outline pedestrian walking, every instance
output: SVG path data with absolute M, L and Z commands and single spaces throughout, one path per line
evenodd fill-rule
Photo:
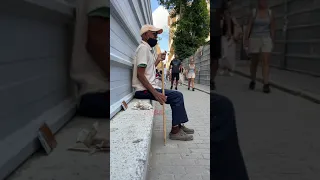
M 165 60 L 166 53 L 158 54 L 157 58 L 153 55 L 152 48 L 157 44 L 157 40 L 158 34 L 162 33 L 164 29 L 157 28 L 152 25 L 145 25 L 141 27 L 140 33 L 142 40 L 136 51 L 135 56 L 133 62 L 133 72 L 132 85 L 135 89 L 135 98 L 140 99 L 149 99 L 158 101 L 161 105 L 165 103 L 170 105 L 172 112 L 172 127 L 169 136 L 170 140 L 192 141 L 193 139 L 194 130 L 187 127 L 183 124 L 189 121 L 184 104 L 184 100 L 182 92 L 170 90 L 164 89 L 165 93 L 162 95 L 162 88 L 156 84 L 156 67 L 160 62 Z
M 160 88 L 162 85 L 162 79 L 161 74 L 157 68 L 156 70 L 156 77 L 155 75 L 156 79 L 156 83 Z
M 166 64 L 164 64 L 164 75 L 163 73 L 164 77 L 165 83 L 167 79 L 167 75 L 168 71 L 167 73 L 168 70 L 166 66 Z
M 179 76 L 179 77 L 180 80 L 179 80 L 181 87 L 184 83 L 184 71 L 185 71 L 183 66 L 181 66 Z
M 251 81 L 248 89 L 255 90 L 257 68 L 261 57 L 262 62 L 263 82 L 263 93 L 270 93 L 269 80 L 269 67 L 270 57 L 273 47 L 275 35 L 275 21 L 273 12 L 269 9 L 266 0 L 258 0 L 258 6 L 252 10 L 252 13 L 249 19 L 248 27 L 246 33 L 244 42 L 244 46 L 248 48 L 248 53 L 250 53 L 251 59 L 250 74 L 251 72 Z
M 171 88 L 172 90 L 173 86 L 175 80 L 175 90 L 177 90 L 177 87 L 179 82 L 180 74 L 179 76 L 182 63 L 181 60 L 177 59 L 179 58 L 178 55 L 175 55 L 175 59 L 172 60 L 170 64 L 171 74 L 172 74 L 171 77 L 171 86 L 170 90 Z
M 221 49 L 221 39 L 222 33 L 221 20 L 224 13 L 224 9 L 222 8 L 223 0 L 216 0 L 214 4 L 213 1 L 210 1 L 210 27 L 211 25 L 210 32 L 210 39 L 211 44 L 210 53 L 210 90 L 215 92 L 216 88 L 215 80 L 219 67 L 219 60 L 222 56 Z
M 194 91 L 194 83 L 196 71 L 196 67 L 193 58 L 190 62 L 188 69 L 187 75 L 188 81 L 188 90 L 190 90 L 190 85 L 191 83 L 192 91 Z
M 228 0 L 225 4 L 224 14 L 221 21 L 222 27 L 222 37 L 221 41 L 222 45 L 222 57 L 220 60 L 220 65 L 222 69 L 219 74 L 222 75 L 226 74 L 230 76 L 233 76 L 233 72 L 235 68 L 236 62 L 236 43 L 241 39 L 242 31 L 240 26 L 230 11 L 231 6 L 232 4 L 232 0 Z

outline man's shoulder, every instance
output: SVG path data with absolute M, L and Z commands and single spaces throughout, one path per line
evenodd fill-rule
M 151 49 L 146 45 L 144 43 L 140 43 L 136 50 L 137 53 L 139 50 L 142 50 L 147 51 Z

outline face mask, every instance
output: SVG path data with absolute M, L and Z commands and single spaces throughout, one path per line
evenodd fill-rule
M 152 47 L 154 47 L 157 43 L 157 39 L 149 38 L 147 41 L 148 44 Z

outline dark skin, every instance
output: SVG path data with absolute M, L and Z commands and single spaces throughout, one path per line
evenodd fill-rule
M 165 103 L 167 100 L 166 96 L 159 92 L 155 90 L 155 88 L 150 84 L 145 75 L 145 67 L 138 67 L 137 70 L 137 77 L 142 84 L 155 98 L 161 105 Z M 156 39 L 157 37 L 157 32 L 148 31 L 142 35 L 142 40 L 146 42 L 150 38 Z M 165 53 L 158 55 L 158 57 L 155 63 L 155 67 L 156 66 L 160 63 L 158 62 L 165 60 L 165 56 L 166 52 Z
M 97 16 L 95 17 L 89 17 L 88 22 L 87 47 L 86 45 L 87 50 L 92 57 L 94 61 L 101 69 L 105 76 L 109 79 L 110 75 L 110 55 L 109 57 L 110 51 L 110 40 L 109 42 L 110 36 L 110 20 L 111 19 Z

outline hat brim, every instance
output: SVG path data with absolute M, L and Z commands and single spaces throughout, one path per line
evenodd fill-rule
M 158 28 L 153 28 L 155 29 L 152 29 L 149 31 L 156 32 L 159 34 L 162 34 L 163 30 L 164 29 Z

